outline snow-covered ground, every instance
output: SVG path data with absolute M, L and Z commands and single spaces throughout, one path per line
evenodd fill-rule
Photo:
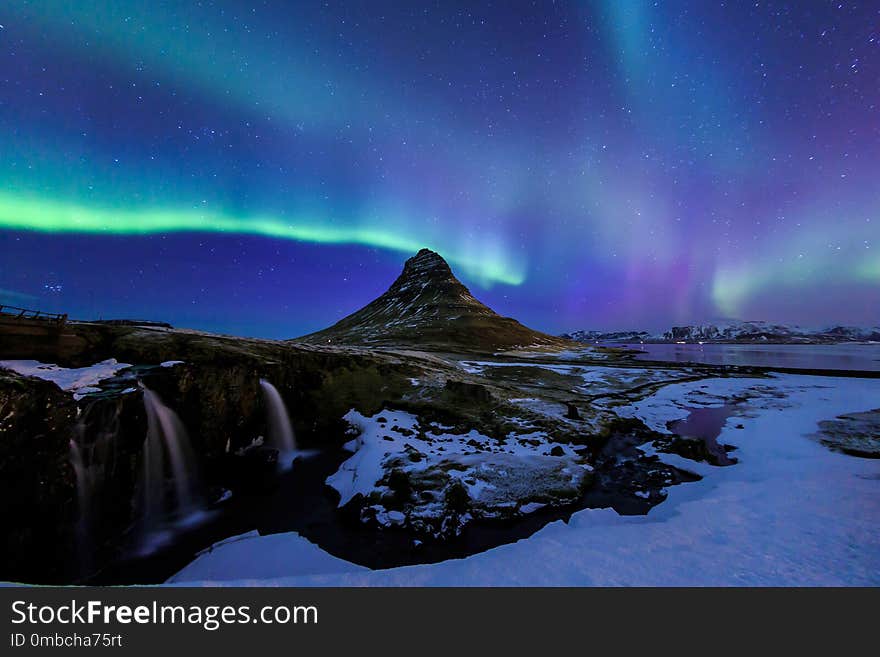
M 132 365 L 121 363 L 112 358 L 83 368 L 65 368 L 55 364 L 44 363 L 33 360 L 10 360 L 0 361 L 0 369 L 8 369 L 25 376 L 34 376 L 54 383 L 64 390 L 74 392 L 74 399 L 78 400 L 88 393 L 100 391 L 97 385 L 102 380 L 113 377 L 117 372 Z
M 690 368 L 672 369 L 660 369 L 561 364 L 484 361 L 459 361 L 458 366 L 469 374 L 484 375 L 487 369 L 511 367 L 544 369 L 561 375 L 581 378 L 584 383 L 574 388 L 573 392 L 592 395 L 615 393 L 652 383 L 671 381 L 692 377 L 694 373 Z
M 353 410 L 344 416 L 358 436 L 345 445 L 353 453 L 326 482 L 340 493 L 339 505 L 343 506 L 359 493 L 373 502 L 365 511 L 364 521 L 375 520 L 383 525 L 407 525 L 433 535 L 455 533 L 474 517 L 494 517 L 537 510 L 531 503 L 570 502 L 579 496 L 585 475 L 591 468 L 578 457 L 571 445 L 552 443 L 544 432 L 525 430 L 511 433 L 503 439 L 493 439 L 474 430 L 460 434 L 450 433 L 450 428 L 431 422 L 424 422 L 410 413 L 386 409 L 368 418 Z M 423 493 L 394 509 L 394 486 L 386 476 L 395 472 L 397 483 Z M 457 515 L 449 514 L 450 491 L 461 497 Z
M 247 580 L 254 580 L 258 583 L 280 571 L 295 572 L 302 574 L 325 574 L 329 573 L 366 571 L 367 569 L 334 557 L 295 533 L 261 536 L 255 531 L 227 539 L 202 552 L 198 558 L 169 579 L 168 583 L 184 583 L 192 581 L 206 581 L 223 582 L 228 579 L 236 579 L 238 585 L 246 585 Z M 254 546 L 257 546 L 258 559 L 254 560 L 250 558 L 254 553 Z
M 563 361 L 574 361 L 586 359 L 593 360 L 603 360 L 608 359 L 610 355 L 608 351 L 590 346 L 585 345 L 579 348 L 569 349 L 556 352 L 552 355 L 557 359 Z M 538 359 L 543 360 L 548 357 L 548 352 L 538 344 L 532 352 L 525 348 L 512 350 L 505 352 L 496 352 L 493 356 L 513 356 L 519 359 L 529 360 L 530 359 Z
M 295 534 L 260 537 L 213 549 L 174 581 L 216 580 L 219 576 L 226 583 L 272 585 L 561 585 L 880 585 L 880 461 L 833 453 L 812 437 L 819 421 L 880 406 L 880 380 L 794 376 L 778 376 L 768 379 L 719 379 L 669 385 L 626 411 L 665 432 L 666 421 L 683 416 L 685 406 L 716 405 L 731 396 L 748 398 L 727 421 L 718 441 L 737 446 L 738 465 L 718 468 L 668 455 L 661 456 L 705 476 L 701 481 L 669 488 L 669 498 L 645 516 L 619 516 L 610 509 L 580 511 L 568 523 L 554 522 L 527 539 L 458 560 L 370 572 L 356 566 L 323 570 L 306 561 L 304 568 L 293 559 L 272 559 L 272 555 L 301 549 L 302 538 Z

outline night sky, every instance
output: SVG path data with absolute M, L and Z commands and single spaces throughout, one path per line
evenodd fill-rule
M 137 317 L 233 334 L 290 338 L 328 325 L 384 292 L 408 257 L 424 246 L 438 250 L 481 301 L 542 330 L 658 328 L 719 318 L 758 319 L 806 324 L 877 324 L 880 315 L 880 2 L 741 2 L 609 0 L 605 2 L 385 2 L 62 0 L 6 0 L 0 14 L 0 303 L 66 312 L 75 317 Z

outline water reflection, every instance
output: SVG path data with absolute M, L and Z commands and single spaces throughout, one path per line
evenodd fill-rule
M 623 346 L 641 353 L 636 356 L 636 360 L 654 360 L 676 362 L 687 362 L 707 364 L 795 368 L 800 369 L 818 369 L 880 371 L 880 344 L 793 345 L 789 344 L 755 345 L 731 344 L 628 344 Z

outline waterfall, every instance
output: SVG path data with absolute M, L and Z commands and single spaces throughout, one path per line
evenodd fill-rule
M 85 569 L 90 565 L 91 555 L 90 535 L 92 484 L 92 477 L 85 463 L 80 447 L 75 439 L 70 439 L 69 444 L 69 458 L 75 474 L 75 481 L 77 497 L 77 511 L 76 536 L 80 568 Z
M 94 561 L 94 551 L 96 539 L 94 532 L 104 511 L 103 485 L 108 472 L 112 472 L 116 462 L 115 440 L 119 430 L 119 406 L 114 407 L 112 414 L 105 414 L 102 409 L 95 413 L 96 404 L 87 404 L 81 412 L 69 441 L 69 460 L 75 475 L 75 481 L 77 518 L 75 529 L 77 556 L 77 573 L 82 574 L 90 572 Z M 91 426 L 97 417 L 99 426 Z
M 156 393 L 142 385 L 144 405 L 147 415 L 147 430 L 142 457 L 142 474 L 141 497 L 144 530 L 147 538 L 147 549 L 152 544 L 163 542 L 167 537 L 168 523 L 180 525 L 189 521 L 198 510 L 194 459 L 185 427 L 175 412 L 164 404 Z M 173 495 L 168 495 L 166 491 L 166 462 L 169 467 Z
M 123 414 L 126 408 L 124 400 L 131 389 L 119 396 L 85 402 L 77 420 L 69 444 L 69 462 L 75 476 L 77 516 L 75 530 L 77 552 L 76 573 L 82 576 L 91 574 L 99 559 L 96 554 L 108 539 L 108 522 L 130 512 L 129 500 L 119 499 L 120 484 L 126 488 L 130 485 L 131 447 L 125 445 Z M 141 449 L 134 504 L 138 514 L 137 543 L 132 546 L 137 554 L 144 555 L 170 542 L 178 530 L 187 528 L 209 516 L 202 504 L 195 460 L 184 425 L 174 411 L 165 405 L 156 393 L 140 384 L 148 428 Z
M 84 463 L 81 451 L 76 441 L 72 438 L 69 442 L 70 460 L 72 466 L 75 474 L 77 495 L 78 499 L 78 510 L 81 518 L 86 516 L 88 494 L 86 472 Z
M 263 392 L 267 410 L 267 420 L 270 445 L 279 450 L 279 466 L 284 468 L 292 464 L 292 458 L 297 451 L 295 438 L 286 407 L 278 390 L 270 382 L 260 378 L 259 382 Z

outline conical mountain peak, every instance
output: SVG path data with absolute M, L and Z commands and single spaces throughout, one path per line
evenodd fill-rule
M 452 272 L 450 267 L 444 258 L 437 253 L 427 248 L 423 248 L 414 256 L 408 259 L 405 264 L 402 275 L 417 276 L 429 273 L 433 275 L 445 275 L 452 276 Z
M 344 318 L 330 328 L 302 337 L 302 341 L 329 344 L 380 344 L 384 346 L 395 346 L 435 348 L 453 348 L 473 350 L 520 346 L 560 344 L 563 340 L 529 329 L 512 319 L 500 316 L 475 298 L 455 276 L 444 258 L 433 250 L 421 249 L 417 254 L 407 260 L 402 272 L 385 293 L 358 311 Z
M 417 254 L 406 261 L 402 272 L 382 297 L 392 296 L 399 297 L 404 296 L 408 307 L 418 304 L 445 302 L 455 304 L 465 299 L 481 306 L 470 294 L 466 287 L 457 280 L 445 259 L 437 253 L 428 249 L 421 249 Z M 491 312 L 488 308 L 484 307 L 485 311 Z

